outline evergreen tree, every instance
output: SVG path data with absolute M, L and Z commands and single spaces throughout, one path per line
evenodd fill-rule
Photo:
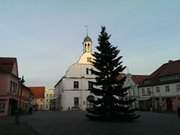
M 125 75 L 122 74 L 122 72 L 126 67 L 122 65 L 122 56 L 118 56 L 118 55 L 120 51 L 109 42 L 109 40 L 111 36 L 106 32 L 106 28 L 102 27 L 98 40 L 99 45 L 96 47 L 97 51 L 93 53 L 94 59 L 92 63 L 95 68 L 96 69 L 91 71 L 96 75 L 96 81 L 91 83 L 93 83 L 93 87 L 90 89 L 91 95 L 89 95 L 87 99 L 90 103 L 90 107 L 87 108 L 87 112 L 88 112 L 86 116 L 91 119 L 98 120 L 132 120 L 139 117 L 139 116 L 135 114 L 135 108 L 133 108 L 132 103 L 136 100 L 129 97 L 128 96 L 128 89 L 131 87 L 123 87 L 123 85 L 126 79 Z

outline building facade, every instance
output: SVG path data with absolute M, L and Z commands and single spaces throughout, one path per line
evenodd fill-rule
M 177 61 L 169 61 L 169 62 L 164 64 L 161 66 L 151 74 L 144 80 L 143 84 L 139 86 L 140 92 L 140 96 L 142 100 L 140 104 L 141 109 L 143 110 L 162 111 L 177 111 L 177 108 L 180 107 L 180 60 L 175 60 Z
M 28 110 L 31 97 L 31 93 L 29 89 L 24 85 L 21 83 L 21 79 L 19 78 L 18 69 L 17 59 L 15 58 L 0 57 L 0 116 L 14 115 L 17 108 L 21 108 L 22 111 L 24 111 Z M 24 109 L 23 107 L 24 105 Z
M 54 106 L 55 103 L 54 102 L 55 97 L 54 93 L 54 89 L 46 89 L 48 88 L 45 89 L 45 93 L 44 98 L 45 96 L 44 103 L 44 110 L 54 110 L 55 106 L 54 108 L 55 104 Z
M 132 98 L 134 98 L 137 100 L 134 102 L 134 106 L 138 109 L 139 109 L 140 96 L 139 87 L 143 82 L 147 76 L 145 75 L 133 75 L 128 73 L 127 75 L 126 73 L 126 80 L 124 84 L 124 87 L 130 87 L 128 91 L 128 96 Z
M 3 116 L 14 113 L 17 106 L 18 100 L 17 96 L 18 96 L 19 83 L 18 70 L 17 62 L 16 58 L 0 58 L 0 115 Z
M 92 51 L 92 42 L 91 38 L 87 35 L 84 39 L 83 44 L 83 52 L 78 61 L 70 66 L 65 73 L 65 74 L 58 82 L 55 86 L 56 105 L 56 109 L 64 111 L 69 110 L 85 110 L 88 104 L 87 99 L 88 94 L 89 96 L 89 91 L 88 89 L 93 86 L 92 85 L 91 81 L 95 81 L 95 75 L 91 74 L 93 73 L 91 72 L 94 67 L 92 66 L 91 61 L 93 60 Z
M 32 105 L 34 110 L 44 110 L 44 104 L 45 100 L 44 102 L 45 96 L 45 87 L 43 86 L 32 86 L 34 87 L 29 87 L 31 90 L 33 96 Z
M 21 90 L 20 93 L 21 93 L 19 97 L 20 100 L 19 103 L 21 107 L 21 110 L 26 113 L 29 112 L 29 109 L 32 108 L 32 104 L 31 104 L 33 99 L 33 95 L 30 89 L 31 88 L 29 88 L 26 86 L 22 84 L 21 86 Z

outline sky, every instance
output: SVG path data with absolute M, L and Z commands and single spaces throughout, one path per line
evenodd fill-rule
M 161 65 L 169 60 L 176 60 L 180 59 L 180 0 L 96 0 L 15 0 L 0 0 L 0 57 L 16 57 L 18 61 L 19 72 L 20 76 L 24 76 L 26 81 L 26 85 L 31 86 L 44 86 L 52 88 L 65 73 L 69 66 L 78 60 L 82 52 L 83 47 L 82 44 L 83 40 L 86 35 L 86 30 L 85 25 L 88 25 L 88 35 L 92 38 L 94 50 L 97 45 L 97 38 L 102 26 L 106 26 L 107 32 L 112 35 L 110 40 L 112 44 L 116 46 L 120 49 L 120 53 L 123 57 L 123 64 L 128 67 L 125 72 L 128 72 L 134 74 L 150 74 Z

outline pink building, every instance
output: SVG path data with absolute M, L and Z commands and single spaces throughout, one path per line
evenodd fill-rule
M 5 116 L 9 114 L 13 114 L 16 108 L 17 104 L 17 96 L 18 94 L 19 84 L 18 69 L 17 62 L 16 58 L 12 58 L 0 57 L 0 116 Z

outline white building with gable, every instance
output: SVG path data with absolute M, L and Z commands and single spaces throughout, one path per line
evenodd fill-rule
M 83 44 L 83 52 L 80 57 L 78 61 L 70 66 L 65 73 L 65 75 L 59 80 L 55 86 L 56 105 L 56 109 L 64 111 L 69 110 L 74 110 L 76 109 L 85 110 L 88 104 L 87 99 L 87 97 L 89 94 L 90 93 L 88 89 L 91 87 L 92 87 L 92 83 L 89 81 L 95 81 L 95 75 L 93 75 L 91 71 L 93 68 L 92 63 L 91 65 L 91 60 L 93 60 L 92 51 L 92 42 L 91 38 L 87 35 L 84 39 Z

